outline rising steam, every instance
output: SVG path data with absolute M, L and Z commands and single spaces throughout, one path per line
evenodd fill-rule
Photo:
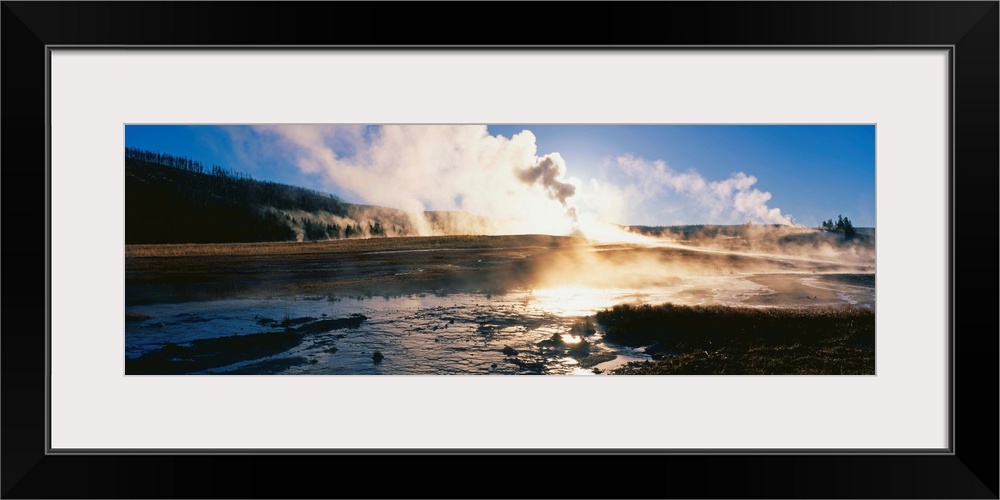
M 568 234 L 575 229 L 573 219 L 567 212 L 568 201 L 574 192 L 573 180 L 564 178 L 565 165 L 557 154 L 538 157 L 534 135 L 527 130 L 508 138 L 488 134 L 485 126 L 448 125 L 388 125 L 374 128 L 280 125 L 257 127 L 258 133 L 278 139 L 278 144 L 294 157 L 301 171 L 312 173 L 323 173 L 331 184 L 353 193 L 368 203 L 402 209 L 408 213 L 414 226 L 420 234 L 427 235 L 433 232 L 424 215 L 424 211 L 460 211 L 495 219 L 489 228 L 469 227 L 466 232 L 527 233 Z
M 564 235 L 581 232 L 588 237 L 602 240 L 633 241 L 643 238 L 613 225 L 641 212 L 648 216 L 655 211 L 651 207 L 672 206 L 689 220 L 701 223 L 729 223 L 758 222 L 791 225 L 793 220 L 779 209 L 767 206 L 772 194 L 753 188 L 758 178 L 740 172 L 723 181 L 708 181 L 694 171 L 676 172 L 661 161 L 649 161 L 629 155 L 619 157 L 614 166 L 624 183 L 590 180 L 589 184 L 568 176 L 569 168 L 559 152 L 538 155 L 535 136 L 527 129 L 509 138 L 489 134 L 485 125 L 420 125 L 350 126 L 277 125 L 254 127 L 260 136 L 296 162 L 302 173 L 321 175 L 329 185 L 353 194 L 366 203 L 400 209 L 406 213 L 412 228 L 421 235 L 440 234 L 442 226 L 461 234 L 521 234 L 534 233 Z M 444 225 L 429 222 L 427 211 L 470 214 Z
M 517 172 L 518 178 L 523 182 L 529 185 L 539 184 L 544 187 L 549 197 L 559 201 L 565 207 L 567 198 L 574 195 L 576 190 L 575 186 L 567 182 L 559 181 L 565 176 L 565 163 L 557 152 L 543 157 L 531 167 Z

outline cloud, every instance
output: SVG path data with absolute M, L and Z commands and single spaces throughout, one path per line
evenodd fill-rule
M 753 188 L 758 179 L 754 176 L 739 172 L 721 181 L 709 181 L 693 170 L 678 172 L 672 169 L 664 161 L 650 161 L 631 155 L 624 155 L 617 158 L 616 163 L 619 171 L 625 174 L 629 181 L 622 191 L 629 197 L 633 207 L 641 206 L 649 208 L 655 205 L 665 206 L 669 212 L 678 213 L 689 223 L 714 223 L 719 224 L 744 222 L 748 220 L 761 223 L 793 225 L 792 218 L 777 208 L 771 208 L 767 204 L 772 197 L 771 193 Z

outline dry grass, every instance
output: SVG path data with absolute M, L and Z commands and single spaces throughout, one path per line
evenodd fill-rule
M 125 278 L 127 304 L 208 300 L 239 296 L 288 296 L 295 295 L 344 296 L 401 295 L 413 293 L 474 292 L 502 291 L 525 286 L 546 257 L 587 244 L 577 238 L 536 235 L 513 236 L 475 236 L 405 237 L 341 240 L 313 243 L 202 244 L 194 245 L 139 245 L 126 247 Z
M 681 306 L 666 304 L 659 306 L 619 306 L 597 314 L 595 319 L 604 327 L 608 341 L 634 346 L 647 346 L 656 361 L 641 363 L 631 363 L 613 372 L 619 374 L 875 374 L 875 311 L 860 307 L 790 308 L 762 308 L 711 306 Z
M 125 245 L 125 258 L 225 256 L 254 256 L 344 253 L 388 251 L 406 251 L 450 248 L 463 249 L 510 248 L 514 245 L 553 247 L 583 243 L 585 239 L 542 235 L 495 236 L 476 235 L 368 238 L 299 242 L 229 243 L 215 244 L 179 244 Z

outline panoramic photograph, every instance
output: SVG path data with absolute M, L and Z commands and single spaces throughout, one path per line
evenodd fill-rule
M 256 124 L 252 125 L 125 125 L 124 130 L 124 371 L 134 375 L 876 375 L 875 125 Z

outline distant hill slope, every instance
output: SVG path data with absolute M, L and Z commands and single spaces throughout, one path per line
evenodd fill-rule
M 798 250 L 815 254 L 816 248 L 823 247 L 833 250 L 850 250 L 858 254 L 867 254 L 874 255 L 876 237 L 874 228 L 854 228 L 856 234 L 846 237 L 843 231 L 833 231 L 816 228 L 777 225 L 745 224 L 743 225 L 694 225 L 672 226 L 624 226 L 630 231 L 648 236 L 668 239 L 683 244 L 715 247 L 721 249 L 737 251 L 759 251 L 763 252 L 778 251 L 785 253 Z
M 214 243 L 301 240 L 320 240 L 394 234 L 415 234 L 404 212 L 392 209 L 349 204 L 331 195 L 295 186 L 255 180 L 243 174 L 224 170 L 218 165 L 206 170 L 202 164 L 183 158 L 131 149 L 126 151 L 125 172 L 125 238 L 127 244 L 154 243 Z
M 207 168 L 197 160 L 127 147 L 125 157 L 125 244 L 215 243 L 327 240 L 334 239 L 391 236 L 413 236 L 421 233 L 407 213 L 393 208 L 347 203 L 333 195 L 291 185 L 255 180 L 244 174 L 214 166 Z M 462 212 L 429 211 L 423 213 L 419 222 L 424 230 L 439 234 L 469 234 L 473 227 L 478 234 L 489 234 L 495 220 Z
M 258 182 L 189 171 L 148 162 L 126 159 L 125 170 L 125 239 L 127 244 L 148 243 L 192 243 L 278 241 L 295 238 L 295 233 L 286 221 L 260 204 L 250 201 L 259 190 Z

